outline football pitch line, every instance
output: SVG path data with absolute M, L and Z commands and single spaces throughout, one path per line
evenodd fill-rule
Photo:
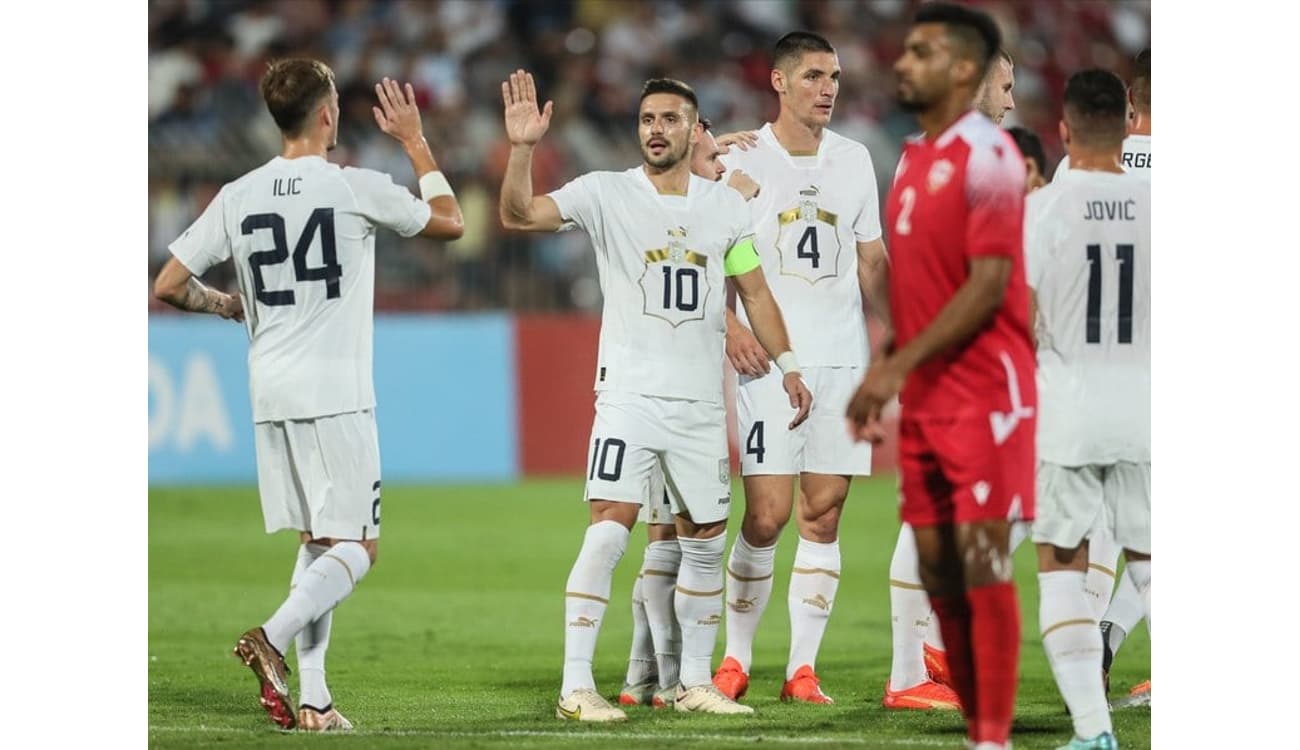
M 340 736 L 407 737 L 420 737 L 436 739 L 518 738 L 562 738 L 576 741 L 620 739 L 653 741 L 657 740 L 746 742 L 757 744 L 840 745 L 931 747 L 951 747 L 955 743 L 952 739 L 832 736 L 743 735 L 671 732 L 574 731 L 522 730 L 452 731 L 426 730 L 362 730 L 336 733 Z M 169 725 L 149 725 L 149 733 L 212 733 L 245 735 L 296 734 L 294 731 L 252 729 L 247 727 L 227 728 L 202 725 L 188 727 Z

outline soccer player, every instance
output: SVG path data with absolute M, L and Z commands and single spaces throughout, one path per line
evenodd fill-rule
M 959 710 L 959 701 L 950 684 L 941 636 L 921 582 L 915 543 L 910 525 L 902 524 L 890 566 L 890 581 L 892 654 L 890 675 L 886 682 L 882 704 L 887 709 L 942 710 Z M 999 124 L 1007 111 L 1015 108 L 1011 92 L 1015 84 L 1012 58 L 1005 48 L 999 48 L 998 58 L 988 69 L 975 96 L 974 109 Z M 1029 534 L 1028 524 L 1016 522 L 1011 527 L 1010 550 L 1014 551 Z
M 692 135 L 699 127 L 697 98 L 689 85 L 670 79 L 652 79 L 643 86 L 637 122 L 643 164 L 622 172 L 588 172 L 547 195 L 532 194 L 531 152 L 548 127 L 553 103 L 539 111 L 532 75 L 520 70 L 502 85 L 506 130 L 512 146 L 499 202 L 503 226 L 526 231 L 586 230 L 595 248 L 604 301 L 596 381 L 597 396 L 586 492 L 591 522 L 565 588 L 565 667 L 556 715 L 564 720 L 621 721 L 627 716 L 597 693 L 591 662 L 608 599 L 613 571 L 624 552 L 655 465 L 662 465 L 665 483 L 682 502 L 676 521 L 681 560 L 673 604 L 682 638 L 679 685 L 674 698 L 675 710 L 725 714 L 753 713 L 719 692 L 710 682 L 710 664 L 721 618 L 726 520 L 731 503 L 722 375 L 725 330 L 723 288 L 728 275 L 756 325 L 756 333 L 781 370 L 789 407 L 787 429 L 794 429 L 806 419 L 813 397 L 803 382 L 779 309 L 765 281 L 753 244 L 748 205 L 731 187 L 691 175 L 689 157 Z
M 1032 192 L 1046 185 L 1045 170 L 1046 161 L 1045 152 L 1041 141 L 1035 133 L 1023 127 L 1016 126 L 1007 129 L 1020 151 L 1025 163 L 1026 173 L 1025 189 L 1027 194 Z
M 381 172 L 330 165 L 326 154 L 336 146 L 340 113 L 333 72 L 316 59 L 288 59 L 270 64 L 259 89 L 282 135 L 282 154 L 223 187 L 201 216 L 169 247 L 173 255 L 154 282 L 157 297 L 181 309 L 243 319 L 250 339 L 249 366 L 259 487 L 266 530 L 297 529 L 301 542 L 288 596 L 267 622 L 240 635 L 234 651 L 258 678 L 261 703 L 278 726 L 315 731 L 352 729 L 352 724 L 335 709 L 324 675 L 334 607 L 349 595 L 375 562 L 380 531 L 380 469 L 372 372 L 374 231 L 383 226 L 402 234 L 455 240 L 464 231 L 460 208 L 424 137 L 412 87 L 386 78 L 376 86 L 375 120 L 382 131 L 401 142 L 419 179 L 421 200 Z M 196 277 L 225 260 L 233 260 L 240 290 L 238 298 L 206 287 Z M 292 642 L 298 651 L 300 708 L 294 718 L 283 655 Z
M 1039 622 L 1043 645 L 1058 686 L 1070 710 L 1075 730 L 1068 750 L 1108 750 L 1117 747 L 1101 673 L 1102 635 L 1084 582 L 1090 559 L 1089 542 L 1094 530 L 1111 522 L 1111 535 L 1127 550 L 1129 576 L 1145 597 L 1150 595 L 1150 182 L 1121 168 L 1126 108 L 1124 84 L 1111 72 L 1090 69 L 1070 76 L 1065 89 L 1061 137 L 1071 157 L 1071 170 L 1027 200 L 1025 216 L 1026 276 L 1033 293 L 1039 364 L 1038 505 L 1032 535 L 1039 552 Z
M 865 147 L 827 129 L 839 89 L 840 67 L 834 47 L 820 35 L 798 31 L 786 34 L 775 45 L 770 81 L 780 103 L 777 119 L 758 130 L 755 145 L 724 157 L 729 167 L 742 169 L 764 187 L 752 205 L 764 273 L 790 327 L 791 337 L 803 360 L 806 380 L 818 397 L 806 425 L 790 432 L 781 428 L 789 420 L 781 373 L 769 371 L 768 358 L 755 339 L 744 311 L 728 316 L 728 353 L 739 372 L 737 414 L 743 449 L 741 460 L 745 491 L 745 516 L 727 563 L 726 654 L 712 681 L 727 696 L 739 699 L 748 687 L 754 636 L 773 589 L 773 561 L 779 536 L 794 512 L 799 534 L 787 600 L 791 626 L 789 655 L 780 699 L 824 704 L 833 702 L 821 689 L 814 663 L 834 604 L 840 576 L 839 521 L 852 476 L 870 474 L 872 449 L 844 434 L 843 411 L 868 362 L 868 345 L 863 308 L 864 297 L 888 325 L 888 264 L 881 236 L 878 201 L 871 159 Z
M 1035 364 L 1028 318 L 1029 302 L 1023 272 L 1023 165 L 1012 138 L 972 107 L 975 92 L 997 53 L 1001 34 L 989 15 L 963 6 L 933 3 L 920 6 L 896 66 L 899 104 L 916 114 L 923 133 L 907 140 L 887 202 L 887 223 L 892 264 L 889 290 L 896 341 L 891 353 L 873 362 L 847 410 L 851 428 L 860 439 L 882 440 L 881 410 L 900 390 L 899 455 L 902 520 L 913 527 L 921 576 L 942 633 L 951 681 L 966 718 L 970 743 L 978 750 L 1008 746 L 1017 681 L 1020 622 L 1009 549 L 1010 522 L 1034 517 Z
M 679 675 L 680 637 L 673 609 L 673 597 L 681 555 L 676 539 L 675 514 L 664 484 L 662 468 L 656 467 L 653 471 L 646 503 L 641 509 L 638 519 L 646 524 L 648 539 L 642 566 L 632 593 L 633 631 L 628 670 L 619 698 L 620 705 L 650 705 L 656 708 L 667 708 L 673 704 Z M 691 152 L 691 172 L 705 180 L 718 181 L 727 170 L 720 157 L 728 148 L 720 145 L 711 131 L 711 122 L 701 115 Z M 734 170 L 727 183 L 748 200 L 758 193 L 758 184 L 739 170 Z
M 1121 547 L 1103 527 L 1091 538 L 1087 589 L 1093 599 L 1103 636 L 1103 678 L 1109 692 L 1109 671 L 1115 655 L 1127 636 L 1143 617 L 1144 603 L 1132 580 L 1127 576 L 1116 577 L 1117 562 L 1122 551 Z M 1123 143 L 1121 165 L 1126 171 L 1151 179 L 1151 86 L 1150 49 L 1141 52 L 1134 58 L 1133 73 L 1128 90 L 1128 134 Z M 1116 701 L 1115 708 L 1150 704 L 1151 686 L 1149 678 L 1133 687 L 1126 697 Z M 1068 153 L 1058 166 L 1056 175 L 1062 175 L 1072 167 Z

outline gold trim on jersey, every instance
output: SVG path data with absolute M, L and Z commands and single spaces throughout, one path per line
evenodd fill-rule
M 647 264 L 669 261 L 689 263 L 703 268 L 707 268 L 708 257 L 691 250 L 683 250 L 680 258 L 673 258 L 673 248 L 659 248 L 645 252 L 645 257 Z
M 778 216 L 778 226 L 782 227 L 799 219 L 801 214 L 801 210 L 798 206 L 779 213 Z M 816 220 L 824 222 L 833 227 L 837 226 L 838 218 L 837 214 L 818 208 L 816 214 Z

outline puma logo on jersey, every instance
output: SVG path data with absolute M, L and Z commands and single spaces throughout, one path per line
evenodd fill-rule
M 569 623 L 570 626 L 577 627 L 583 627 L 594 628 L 598 622 L 598 618 L 590 618 L 583 616 L 579 616 L 576 620 Z
M 1008 412 L 992 411 L 989 416 L 994 440 L 996 445 L 1003 445 L 1018 425 L 1021 419 L 1026 419 L 1034 416 L 1034 407 L 1022 405 L 1017 375 L 1009 356 L 1004 352 L 999 352 L 999 356 L 1007 375 L 1011 408 Z
M 829 611 L 831 605 L 831 601 L 825 598 L 822 594 L 818 593 L 812 597 L 802 599 L 802 603 L 818 608 L 822 610 Z

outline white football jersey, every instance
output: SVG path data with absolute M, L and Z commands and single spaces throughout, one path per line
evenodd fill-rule
M 783 313 L 793 347 L 803 366 L 866 366 L 869 353 L 858 272 L 857 243 L 881 238 L 878 190 L 871 158 L 865 146 L 825 129 L 817 154 L 792 155 L 781 146 L 768 122 L 758 132 L 759 144 L 744 152 L 734 147 L 722 160 L 729 169 L 742 169 L 760 185 L 760 192 L 750 203 L 755 231 L 755 244 L 769 285 Z M 742 323 L 750 324 L 742 305 L 736 312 Z
M 1123 150 L 1121 158 L 1121 166 L 1128 172 L 1144 176 L 1150 179 L 1151 171 L 1151 135 L 1132 134 L 1127 136 L 1123 143 Z M 1061 174 L 1063 170 L 1071 169 L 1068 153 L 1058 165 L 1056 174 Z
M 1069 170 L 1027 197 L 1025 219 L 1026 276 L 1038 302 L 1038 377 L 1039 395 L 1038 452 L 1041 460 L 1068 466 L 1150 461 L 1151 184 L 1138 175 Z
M 375 227 L 383 226 L 409 237 L 421 231 L 431 216 L 430 207 L 387 175 L 367 169 L 342 168 L 316 156 L 287 159 L 279 156 L 224 187 L 191 227 L 169 246 L 172 254 L 196 276 L 228 258 L 234 259 L 250 342 L 248 361 L 254 422 L 309 419 L 375 407 L 372 368 Z
M 566 223 L 562 229 L 582 228 L 589 234 L 596 253 L 600 285 L 604 297 L 595 390 L 608 390 L 722 403 L 725 320 L 724 260 L 729 249 L 751 234 L 748 208 L 739 193 L 725 185 L 691 175 L 686 196 L 660 195 L 641 166 L 620 172 L 598 171 L 582 175 L 549 194 Z

